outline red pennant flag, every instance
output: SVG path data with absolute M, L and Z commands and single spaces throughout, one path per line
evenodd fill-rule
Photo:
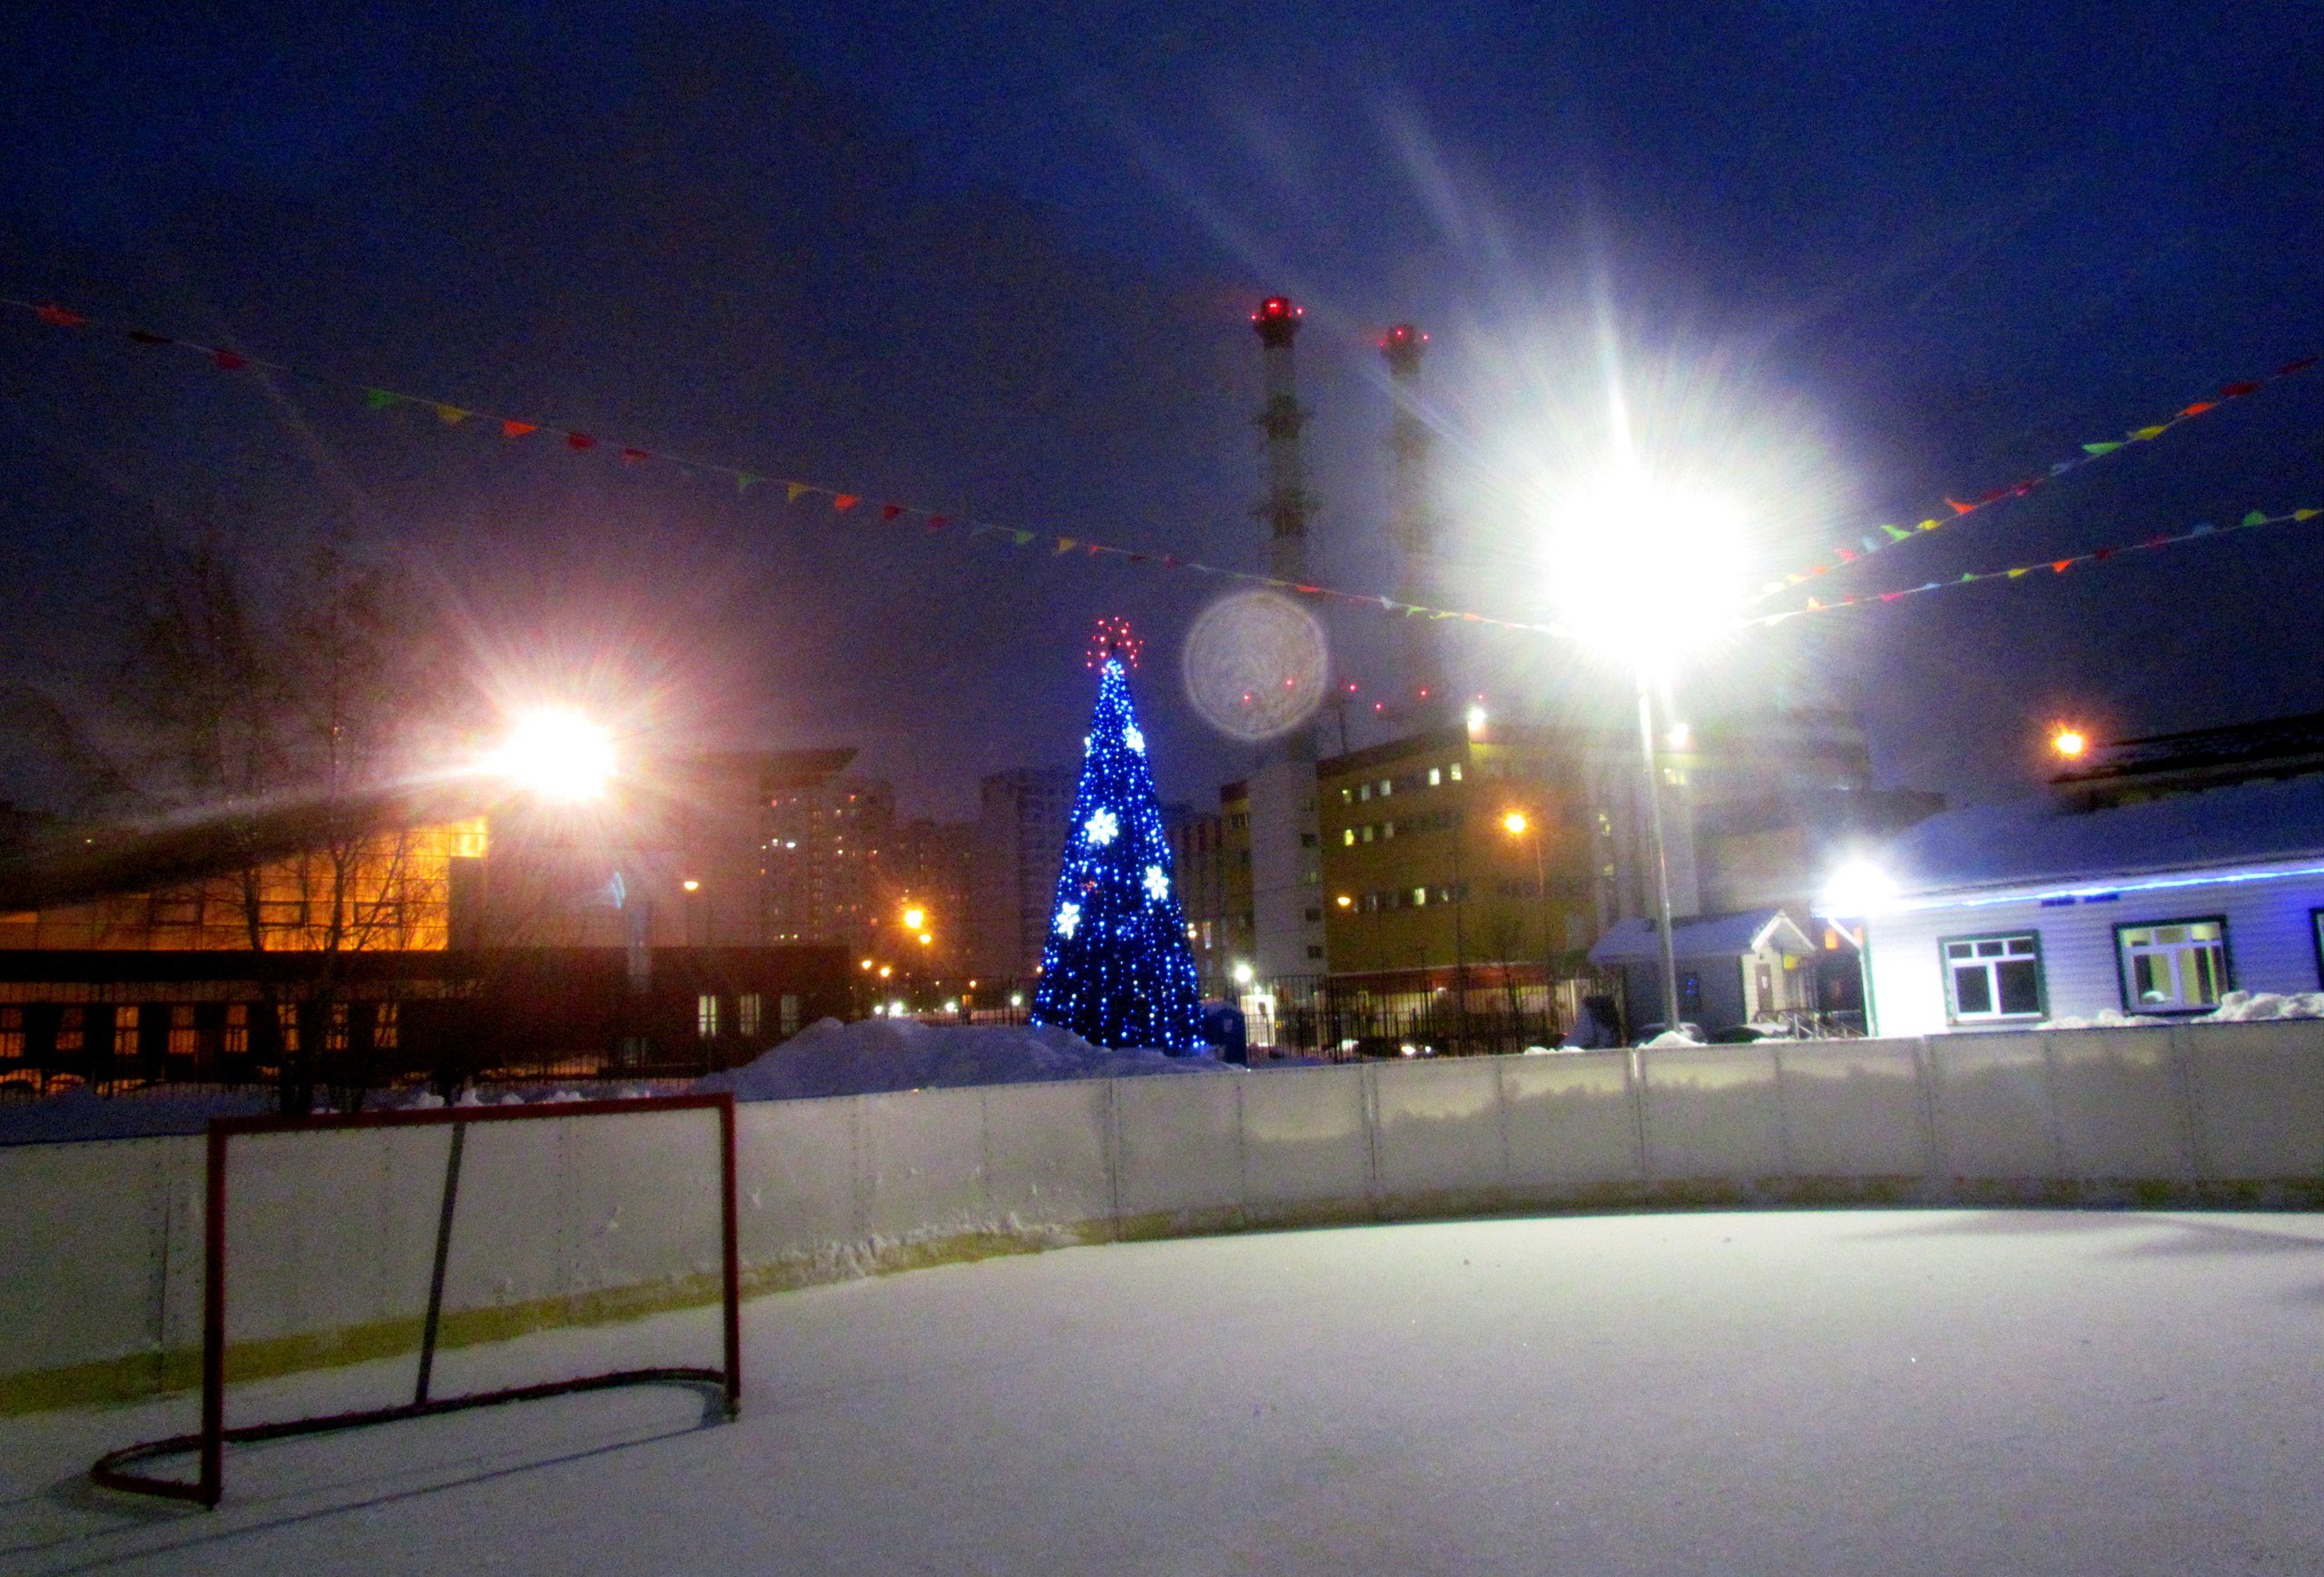
M 1858 556 L 1856 552 L 1846 548 L 1836 548 L 1835 550 L 1840 559 L 1844 563 L 1853 562 Z
M 2053 562 L 2051 566 L 2054 572 L 2061 575 L 2066 572 L 2073 560 L 2070 558 Z
M 127 331 L 127 338 L 135 343 L 153 346 L 167 345 L 173 342 L 169 337 L 140 329 L 133 329 Z
M 596 447 L 596 440 L 592 437 L 584 433 L 569 432 L 566 434 L 566 440 L 569 448 L 577 450 L 586 450 Z
M 949 524 L 949 517 L 941 514 L 931 514 L 927 520 L 927 527 L 931 530 L 940 530 Z
M 2027 495 L 2040 484 L 2041 478 L 2024 480 L 2007 490 L 2012 496 L 2021 498 Z
M 248 359 L 229 349 L 218 348 L 212 352 L 214 364 L 222 370 L 241 370 L 248 366 Z
M 2256 383 L 2245 381 L 2227 384 L 2222 387 L 2220 392 L 2223 398 L 2238 398 L 2256 391 L 2260 387 Z
M 1998 488 L 1981 497 L 1977 501 L 1980 506 L 1991 503 L 2010 496 L 2012 489 L 2005 488 Z
M 1973 503 L 1965 503 L 1952 499 L 1948 497 L 1945 501 L 1959 515 L 1965 515 L 1973 511 L 1979 506 Z
M 34 308 L 36 317 L 44 323 L 60 328 L 75 328 L 86 325 L 87 318 L 54 303 L 51 303 Z
M 886 503 L 881 506 L 881 514 L 883 521 L 894 521 L 902 512 L 902 507 L 893 503 Z
M 1880 594 L 1880 599 L 1884 604 L 1892 602 L 1898 599 L 1905 594 L 1900 591 Z
M 2102 562 L 2108 558 L 2114 553 L 2115 549 L 2111 547 L 2097 549 L 2092 556 L 2093 562 Z
M 833 497 L 834 508 L 840 511 L 845 511 L 860 501 L 859 496 L 842 494 Z
M 2159 535 L 2148 538 L 2142 546 L 2148 548 L 2156 548 L 2171 544 L 2174 539 L 2168 535 Z
M 2277 370 L 2276 377 L 2288 377 L 2315 365 L 2318 357 L 2309 356 L 2289 362 Z
M 2175 419 L 2181 419 L 2198 415 L 2215 408 L 2216 401 L 2197 401 L 2185 408 Z
M 511 419 L 504 419 L 501 425 L 504 438 L 513 440 L 538 430 L 537 425 Z
M 619 452 L 624 464 L 634 465 L 653 458 L 649 452 L 637 448 L 625 448 Z

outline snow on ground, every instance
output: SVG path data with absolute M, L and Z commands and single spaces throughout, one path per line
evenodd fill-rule
M 213 1514 L 157 1508 L 84 1487 L 80 1470 L 102 1448 L 191 1425 L 190 1400 L 0 1420 L 0 1570 L 257 1577 L 457 1573 L 1212 1574 L 1654 1573 L 2210 1573 L 2324 1571 L 2324 1504 L 2313 1479 L 2324 1432 L 2324 1218 L 2280 1215 L 1901 1211 L 1570 1217 L 1355 1228 L 1072 1249 L 784 1293 L 746 1306 L 747 1393 L 740 1423 L 706 1424 L 698 1395 L 639 1389 L 231 1451 L 226 1507 Z M 446 1357 L 448 1385 L 507 1382 L 572 1366 L 707 1358 L 714 1322 L 696 1311 L 597 1332 L 560 1332 Z M 231 1417 L 390 1395 L 409 1363 L 301 1376 L 234 1394 Z
M 694 1088 L 705 1091 L 732 1090 L 740 1100 L 778 1099 L 934 1088 L 1136 1075 L 1220 1070 L 1227 1066 L 1215 1059 L 1174 1057 L 1151 1050 L 1115 1050 L 1097 1046 L 1064 1029 L 996 1025 L 930 1025 L 904 1018 L 873 1018 L 847 1022 L 827 1017 L 742 1068 L 704 1079 Z
M 2162 1026 L 2176 1022 L 2245 1022 L 2324 1018 L 2324 992 L 2272 993 L 2235 991 L 2223 994 L 2216 1009 L 2208 1014 L 2160 1016 L 2131 1014 L 2108 1008 L 2091 1017 L 2063 1016 L 2045 1021 L 2042 1029 L 2067 1029 Z

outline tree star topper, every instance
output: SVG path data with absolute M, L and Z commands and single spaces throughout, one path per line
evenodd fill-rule
M 1128 619 L 1108 616 L 1096 621 L 1088 654 L 1087 665 L 1094 671 L 1110 660 L 1121 660 L 1129 670 L 1137 669 L 1142 645 L 1133 635 Z

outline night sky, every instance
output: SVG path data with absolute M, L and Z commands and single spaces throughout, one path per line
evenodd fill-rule
M 1539 616 L 1555 571 L 1540 557 L 1541 502 L 1597 446 L 1610 342 L 1644 441 L 1718 480 L 1748 512 L 1762 571 L 2025 476 L 2324 345 L 2324 5 L 1850 4 L 1033 6 L 944 5 L 49 6 L 13 21 L 0 43 L 0 290 L 382 385 L 1009 525 L 1258 567 L 1256 300 L 1281 289 L 1305 301 L 1318 577 L 1362 592 L 1387 591 L 1378 331 L 1406 318 L 1423 324 L 1460 601 L 1483 613 Z M 0 677 L 82 697 L 108 683 L 135 542 L 207 521 L 267 547 L 330 526 L 409 557 L 502 675 L 635 703 L 673 742 L 860 745 L 918 810 L 967 813 L 980 773 L 1076 757 L 1092 683 L 1079 658 L 1095 615 L 1128 614 L 1152 643 L 1138 685 L 1165 794 L 1201 799 L 1245 763 L 1177 695 L 1175 650 L 1219 581 L 922 533 L 481 432 L 14 316 L 0 325 L 0 570 L 11 590 Z M 1727 643 L 1681 686 L 1690 708 L 1777 696 L 1861 705 L 1882 781 L 1983 795 L 2026 779 L 2042 724 L 2065 715 L 2123 734 L 2324 706 L 2324 521 L 1805 620 Z M 1856 590 L 1886 589 L 2324 501 L 2324 369 L 1846 572 Z M 1504 636 L 1462 648 L 1470 687 L 1581 715 L 1620 706 L 1620 683 L 1563 646 Z M 1343 671 L 1370 689 L 1388 678 L 1382 621 L 1338 611 L 1331 630 Z M 1653 595 L 1655 545 L 1640 542 L 1637 596 Z

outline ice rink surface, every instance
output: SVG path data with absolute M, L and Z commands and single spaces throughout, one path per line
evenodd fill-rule
M 192 1399 L 0 1420 L 0 1571 L 318 1576 L 326 1573 L 2069 1573 L 2324 1572 L 2324 1217 L 2274 1215 L 1918 1211 L 1603 1216 L 1380 1227 L 1072 1249 L 788 1293 L 748 1304 L 743 1420 L 708 1424 L 699 1394 L 651 1389 L 563 1399 L 230 1452 L 225 1507 L 210 1514 L 88 1489 L 82 1470 L 102 1449 L 192 1426 Z M 693 1313 L 446 1355 L 438 1390 L 644 1362 L 711 1361 L 714 1319 Z M 231 1422 L 387 1399 L 409 1384 L 408 1363 L 373 1365 L 237 1390 Z

